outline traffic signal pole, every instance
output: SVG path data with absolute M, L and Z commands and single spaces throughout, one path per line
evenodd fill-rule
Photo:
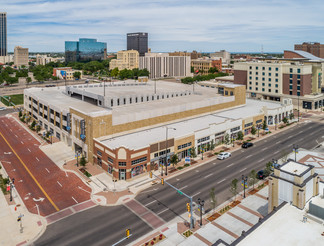
M 151 172 L 149 173 L 150 177 L 154 176 L 159 179 L 160 179 L 163 185 L 164 185 L 164 183 L 168 185 L 175 190 L 181 195 L 183 195 L 187 197 L 190 201 L 190 229 L 192 229 L 194 228 L 193 211 L 193 197 L 188 195 L 182 191 L 166 181 L 162 178 L 160 178 Z

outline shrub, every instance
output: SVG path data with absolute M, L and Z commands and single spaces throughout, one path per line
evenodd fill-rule
M 223 150 L 221 150 L 220 153 L 225 151 Z
M 220 152 L 215 152 L 214 155 L 218 155 L 219 153 Z
M 183 166 L 187 167 L 191 165 L 190 164 L 187 163 Z
M 181 170 L 185 167 L 181 166 L 176 169 Z

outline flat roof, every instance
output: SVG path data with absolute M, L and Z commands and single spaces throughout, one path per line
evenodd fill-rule
M 321 224 L 310 219 L 308 219 L 306 223 L 302 222 L 305 211 L 297 208 L 290 204 L 286 204 L 254 231 L 250 234 L 237 245 L 242 246 L 257 246 L 261 245 L 265 246 L 282 245 L 298 245 L 309 246 L 320 245 L 324 239 L 321 235 L 323 232 L 323 227 Z
M 103 144 L 112 149 L 122 146 L 131 149 L 137 149 L 147 147 L 153 143 L 165 140 L 166 131 L 165 126 L 177 129 L 175 130 L 168 130 L 168 138 L 178 138 L 193 134 L 197 131 L 208 128 L 210 124 L 220 124 L 229 121 L 233 121 L 262 114 L 262 110 L 263 106 L 267 106 L 269 108 L 274 108 L 281 107 L 281 104 L 277 102 L 267 102 L 250 99 L 246 99 L 246 105 L 241 106 L 224 111 L 218 112 L 194 118 L 184 120 L 144 130 L 138 130 L 135 132 L 118 136 L 105 136 L 97 139 Z
M 282 170 L 295 175 L 299 175 L 299 176 L 307 170 L 309 169 L 309 166 L 307 166 L 303 164 L 298 163 L 294 161 L 288 161 L 287 163 L 280 167 L 280 170 Z

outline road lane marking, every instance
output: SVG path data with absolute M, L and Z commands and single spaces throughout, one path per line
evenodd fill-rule
M 78 187 L 79 189 L 84 191 L 90 194 L 92 193 L 88 191 L 79 186 Z
M 62 184 L 58 181 L 57 182 L 62 188 Z
M 235 164 L 233 163 L 232 163 L 228 165 L 227 168 L 232 166 L 233 165 Z
M 36 160 L 39 161 L 39 160 L 36 156 Z
M 188 185 L 185 186 L 181 188 L 178 189 L 181 190 L 189 186 L 186 186 Z
M 8 129 L 11 131 L 12 133 L 12 129 Z
M 22 160 L 18 155 L 14 149 L 12 147 L 5 137 L 4 137 L 2 133 L 0 131 L 0 136 L 3 138 L 6 143 L 10 148 L 24 167 L 35 182 L 37 185 L 39 187 L 46 197 L 57 211 L 61 211 L 60 210 L 56 205 L 45 191 L 31 172 Z
M 294 137 L 291 135 L 288 137 L 286 138 L 288 139 Z
M 275 143 L 278 144 L 282 141 L 278 141 L 278 142 Z
M 19 138 L 17 137 L 19 136 L 15 135 L 16 138 Z
M 224 179 L 218 182 L 216 183 L 219 184 L 225 181 L 227 179 Z
M 244 158 L 246 159 L 252 156 L 253 155 L 249 155 Z
M 198 195 L 202 192 L 198 192 L 191 197 L 193 197 Z
M 279 153 L 279 149 L 278 151 L 274 152 L 274 154 L 275 154 Z
M 264 142 L 267 142 L 267 140 L 264 140 Z
M 45 168 L 48 173 L 50 173 L 50 171 L 46 168 Z
M 199 170 L 196 170 L 196 172 L 199 172 Z
M 209 177 L 213 175 L 213 173 L 207 175 L 203 178 L 205 178 Z
M 27 148 L 30 153 L 32 151 L 28 148 Z
M 148 203 L 144 205 L 146 207 L 151 204 L 155 202 L 156 202 L 156 200 L 152 200 L 154 201 Z
M 305 131 L 302 130 L 300 131 L 299 132 L 299 133 L 303 133 Z
M 161 211 L 156 214 L 158 215 L 169 210 L 169 208 L 166 209 Z
M 22 140 L 21 142 L 23 144 L 24 144 Z
M 78 203 L 76 199 L 72 196 L 72 199 L 77 203 Z
M 268 147 L 266 147 L 262 149 L 262 151 L 268 149 Z
M 68 176 L 67 171 L 65 171 L 65 174 L 67 178 Z
M 242 172 L 246 170 L 248 168 L 243 168 L 243 169 L 239 171 Z
M 304 140 L 304 138 L 300 138 L 299 140 Z
M 259 162 L 260 162 L 264 160 L 264 158 L 263 158 L 258 161 Z

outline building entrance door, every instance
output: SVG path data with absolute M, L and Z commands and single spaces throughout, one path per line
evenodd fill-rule
M 126 169 L 119 169 L 119 179 L 122 180 L 126 180 Z

